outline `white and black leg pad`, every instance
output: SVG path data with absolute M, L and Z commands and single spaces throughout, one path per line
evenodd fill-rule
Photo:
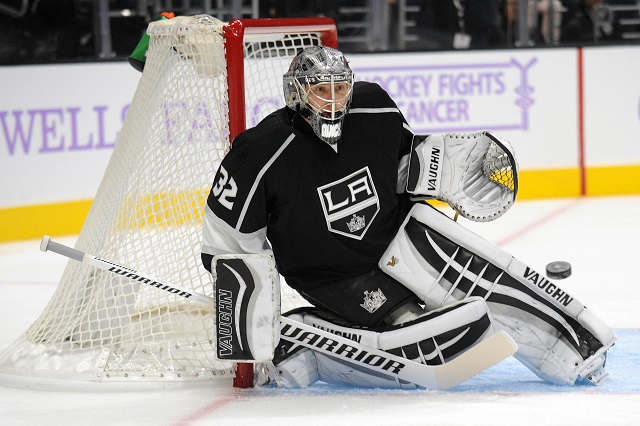
M 298 311 L 295 316 L 290 317 L 306 324 L 350 339 L 370 348 L 379 349 L 416 362 L 429 365 L 439 365 L 454 358 L 482 340 L 494 334 L 494 328 L 485 302 L 479 298 L 472 298 L 435 311 L 429 312 L 414 320 L 401 325 L 366 329 L 336 324 L 321 311 L 312 309 Z M 276 353 L 269 377 L 281 386 L 301 383 L 308 384 L 310 378 L 319 379 L 325 382 L 349 386 L 391 388 L 416 388 L 415 384 L 358 365 L 350 361 L 351 352 L 338 353 L 334 356 L 329 356 L 319 352 L 314 353 L 317 366 L 310 362 L 309 350 L 282 339 Z M 373 357 L 370 362 L 379 362 L 378 357 Z
M 228 361 L 258 362 L 272 359 L 274 349 L 279 339 L 280 305 L 280 282 L 273 258 L 267 255 L 247 255 L 233 254 L 214 257 L 211 268 L 214 285 L 214 292 L 216 344 L 216 357 L 221 360 Z
M 608 377 L 603 368 L 607 350 L 614 344 L 616 337 L 606 324 L 571 295 L 530 267 L 426 204 L 416 204 L 408 216 L 379 263 L 381 269 L 406 286 L 422 299 L 428 308 L 438 308 L 476 295 L 486 300 L 497 328 L 506 330 L 520 347 L 515 356 L 541 378 L 555 383 L 572 384 L 582 378 L 598 384 Z

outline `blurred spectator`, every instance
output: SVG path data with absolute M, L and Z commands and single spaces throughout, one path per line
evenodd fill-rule
M 267 18 L 299 17 L 320 16 L 328 16 L 335 20 L 338 14 L 338 8 L 339 0 L 309 0 L 305 1 L 293 0 L 262 0 L 260 3 L 260 18 Z
M 531 31 L 537 31 L 546 45 L 553 45 L 558 43 L 560 38 L 560 32 L 563 14 L 566 10 L 560 0 L 536 0 L 534 1 L 529 1 L 529 27 Z
M 423 0 L 421 4 L 421 11 L 418 23 L 421 29 L 422 36 L 425 40 L 425 48 L 442 49 L 460 48 L 461 46 L 455 46 L 454 41 L 456 34 L 465 33 L 469 38 L 468 48 L 472 49 L 501 47 L 505 45 L 505 35 L 502 29 L 501 18 L 499 11 L 500 0 Z
M 73 59 L 93 52 L 93 46 L 87 46 L 90 40 L 82 38 L 84 31 L 91 32 L 92 17 L 86 3 L 77 2 L 73 0 L 55 0 L 39 1 L 30 2 L 25 15 L 17 17 L 0 14 L 0 64 L 42 63 Z
M 458 30 L 458 21 L 457 10 L 452 0 L 422 0 L 421 5 L 420 15 L 417 22 L 421 38 L 424 39 L 424 47 L 429 50 L 451 49 L 453 46 L 453 39 L 454 35 Z
M 505 46 L 505 35 L 502 26 L 500 11 L 500 0 L 466 0 L 465 17 L 467 31 L 471 38 L 471 48 L 493 48 Z
M 511 45 L 515 39 L 518 32 L 518 8 L 521 3 L 526 2 L 527 6 L 527 28 L 531 44 L 538 45 L 544 44 L 549 45 L 558 44 L 560 37 L 563 14 L 566 10 L 561 0 L 505 0 L 504 5 L 504 14 L 506 22 L 507 39 Z
M 603 0 L 563 0 L 566 10 L 562 24 L 561 31 L 561 41 L 570 43 L 573 42 L 592 42 L 594 39 L 594 24 L 592 16 L 592 10 L 594 5 L 603 3 Z

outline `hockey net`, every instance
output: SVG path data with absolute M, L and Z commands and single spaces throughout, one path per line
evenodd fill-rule
M 212 179 L 234 136 L 283 104 L 282 77 L 294 55 L 303 47 L 321 44 L 336 46 L 335 24 L 329 19 L 234 20 L 227 25 L 207 15 L 152 22 L 149 26 L 150 43 L 145 67 L 101 184 L 75 247 L 205 295 L 213 295 L 211 277 L 200 262 L 202 217 Z M 22 379 L 37 378 L 39 382 L 68 388 L 74 382 L 84 388 L 114 385 L 119 388 L 141 385 L 156 387 L 196 384 L 230 386 L 236 373 L 236 365 L 215 360 L 213 314 L 200 305 L 71 259 L 67 265 L 56 292 L 38 319 L 18 340 L 0 354 L 0 374 Z M 284 288 L 282 311 L 303 303 L 292 290 Z

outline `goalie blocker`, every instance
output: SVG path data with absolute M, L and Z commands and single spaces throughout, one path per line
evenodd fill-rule
M 280 282 L 273 257 L 265 255 L 247 255 L 234 254 L 214 256 L 211 269 L 214 283 L 214 303 L 216 339 L 216 356 L 219 360 L 228 361 L 258 362 L 272 359 L 274 349 L 279 340 L 280 318 Z
M 515 357 L 540 377 L 553 383 L 574 385 L 577 380 L 585 379 L 597 385 L 609 376 L 604 370 L 607 350 L 614 344 L 616 337 L 606 324 L 571 295 L 530 267 L 457 223 L 427 204 L 416 204 L 378 264 L 381 269 L 407 287 L 422 299 L 428 309 L 436 309 L 477 295 L 486 301 L 497 328 L 508 332 L 519 346 Z

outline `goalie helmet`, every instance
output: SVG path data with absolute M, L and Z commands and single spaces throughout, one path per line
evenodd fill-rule
M 344 55 L 338 50 L 323 46 L 316 46 L 305 49 L 295 57 L 283 79 L 285 101 L 288 107 L 298 112 L 308 120 L 315 134 L 324 141 L 330 144 L 335 144 L 342 135 L 342 124 L 351 102 L 353 86 L 353 74 Z

